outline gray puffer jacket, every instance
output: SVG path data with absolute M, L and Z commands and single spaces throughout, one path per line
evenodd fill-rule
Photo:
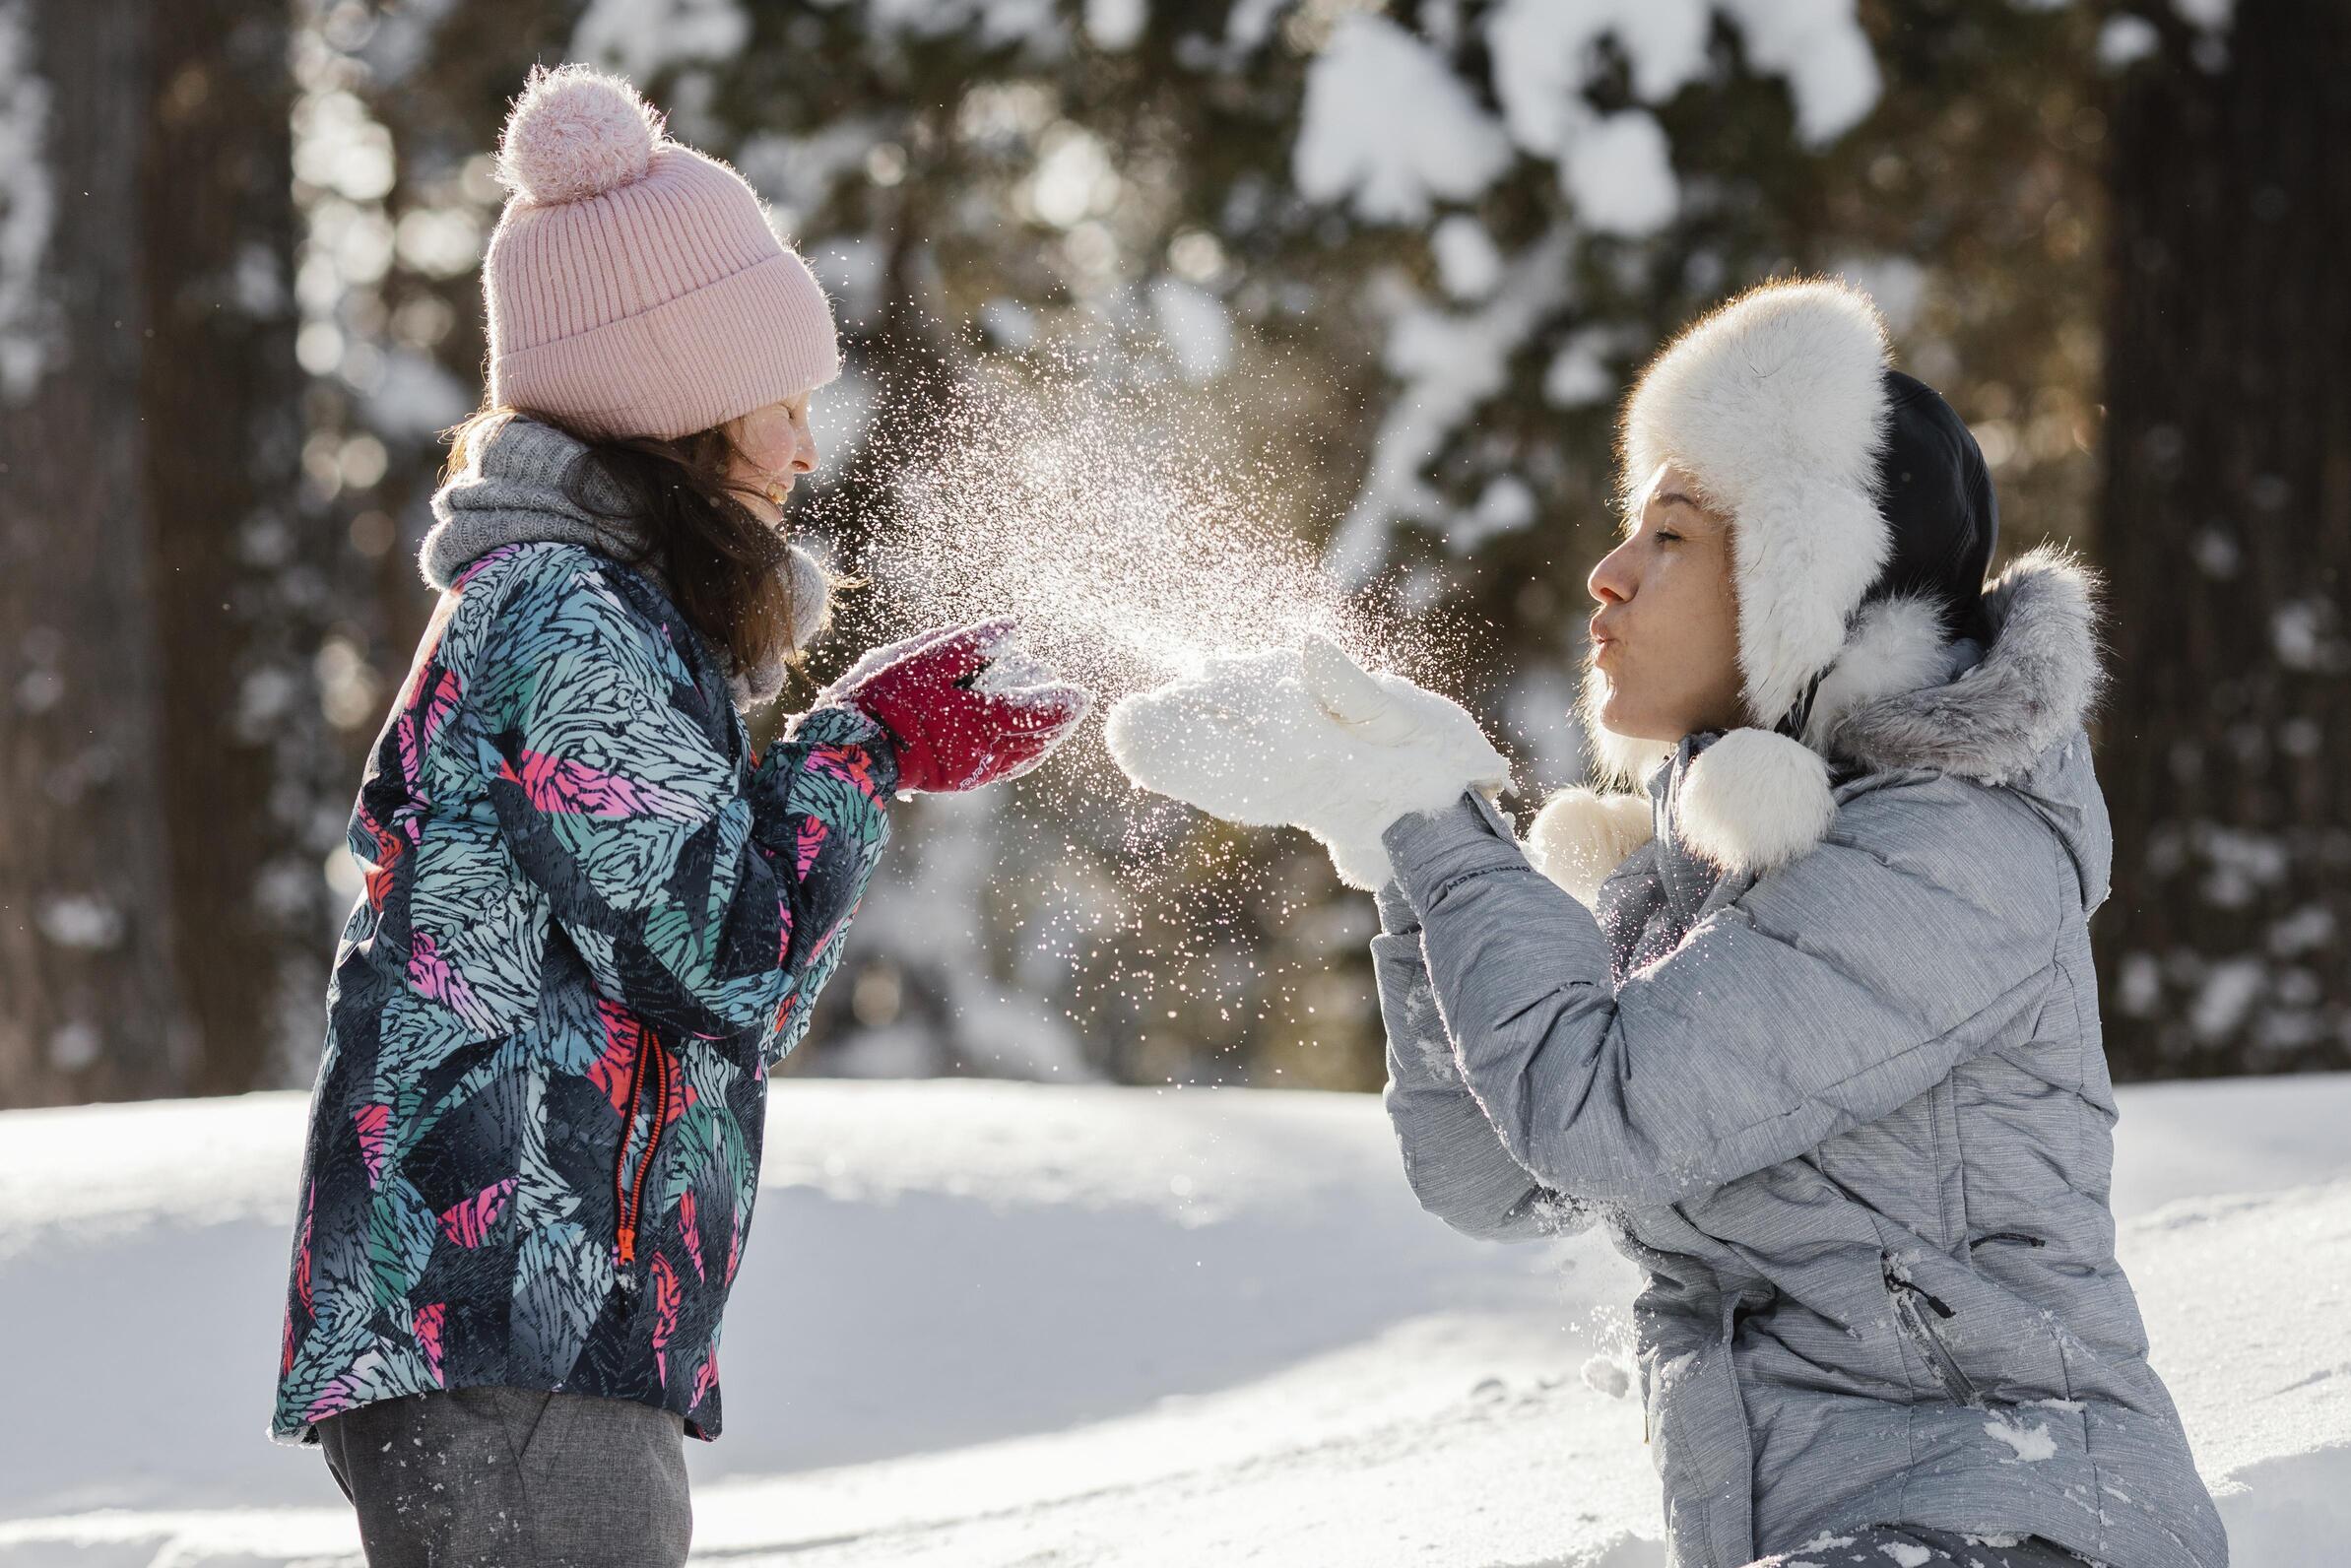
M 1818 847 L 1763 876 L 1718 872 L 1675 841 L 1676 791 L 1711 736 L 1688 738 L 1649 784 L 1656 833 L 1601 884 L 1596 916 L 1529 864 L 1506 822 L 1478 798 L 1396 824 L 1375 955 L 1391 1048 L 1388 1105 L 1423 1206 L 1476 1236 L 1531 1237 L 1599 1218 L 1649 1278 L 1634 1308 L 1641 1381 L 1664 1488 L 1672 1568 L 1734 1568 L 1831 1530 L 1878 1523 L 2037 1535 L 2115 1568 L 2223 1568 L 2228 1546 L 2116 1259 L 2109 1197 L 2114 1101 L 2101 1040 L 2086 916 L 2108 893 L 2110 830 L 2081 721 L 2096 663 L 2088 587 L 2068 565 L 2042 557 L 1993 596 L 1994 643 L 1951 643 L 1945 684 L 1872 704 L 1841 725 L 1834 823 Z

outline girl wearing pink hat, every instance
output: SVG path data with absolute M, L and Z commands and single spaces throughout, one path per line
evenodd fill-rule
M 885 803 L 900 793 L 972 789 L 1036 766 L 1082 716 L 1085 693 L 1005 660 L 1009 622 L 947 628 L 869 653 L 757 755 L 741 712 L 777 696 L 788 659 L 825 622 L 825 573 L 786 539 L 780 503 L 816 461 L 809 402 L 840 369 L 825 296 L 734 169 L 675 141 L 625 81 L 569 65 L 533 74 L 505 128 L 499 171 L 512 193 L 484 266 L 491 353 L 486 408 L 458 428 L 420 566 L 440 599 L 365 768 L 348 837 L 366 879 L 339 944 L 299 1190 L 273 1437 L 319 1446 L 356 1510 L 370 1564 L 683 1564 L 692 1529 L 681 1438 L 720 1432 L 719 1330 L 755 1198 L 768 1070 L 800 1040 L 886 838 Z

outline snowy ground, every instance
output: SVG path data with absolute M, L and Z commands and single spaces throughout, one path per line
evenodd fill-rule
M 1483 1247 L 1454 1236 L 1412 1205 L 1375 1099 L 1296 1093 L 1052 1087 L 961 1081 L 858 1084 L 789 1079 L 774 1094 L 764 1198 L 727 1327 L 727 1436 L 691 1451 L 700 1560 L 812 1568 L 856 1565 L 1494 1564 L 1656 1568 L 1660 1511 L 1636 1401 L 1611 1393 L 1631 1272 L 1596 1236 L 1530 1248 Z M 0 1341 L 10 1349 L 10 1418 L 0 1425 L 0 1568 L 356 1566 L 351 1519 L 316 1454 L 273 1448 L 264 1438 L 303 1100 L 280 1095 L 0 1115 Z M 2351 1563 L 2351 1076 L 2140 1089 L 2126 1092 L 2116 1185 L 2124 1258 L 2243 1568 Z

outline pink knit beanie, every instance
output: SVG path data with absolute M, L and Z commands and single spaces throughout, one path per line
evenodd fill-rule
M 674 438 L 700 430 L 827 383 L 841 366 L 829 305 L 804 261 L 771 231 L 760 198 L 733 167 L 665 136 L 662 119 L 622 78 L 571 63 L 552 71 L 535 67 L 506 123 L 498 155 L 498 178 L 512 193 L 489 245 L 483 280 L 489 318 L 490 403 L 551 416 L 591 435 Z

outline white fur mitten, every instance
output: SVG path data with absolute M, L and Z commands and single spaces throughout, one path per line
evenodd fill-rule
M 1370 674 L 1328 638 L 1311 634 L 1298 649 L 1209 658 L 1199 673 L 1122 699 L 1109 713 L 1105 735 L 1113 756 L 1137 786 L 1173 797 L 1237 824 L 1301 826 L 1329 848 L 1341 880 L 1358 888 L 1377 888 L 1393 875 L 1381 834 L 1404 815 L 1441 809 L 1469 789 L 1504 790 L 1511 784 L 1508 763 L 1463 707 L 1397 676 Z

